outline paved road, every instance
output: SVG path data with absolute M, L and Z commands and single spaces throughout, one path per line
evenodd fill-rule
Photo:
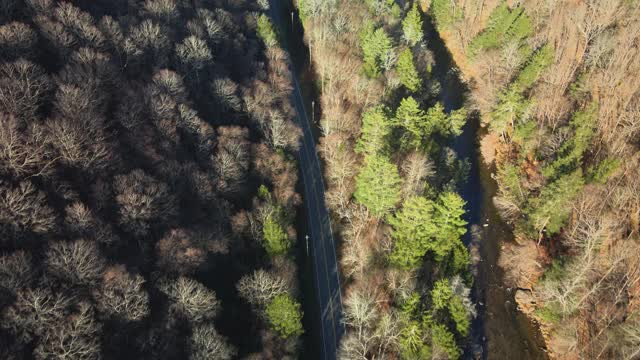
M 294 84 L 293 100 L 298 116 L 298 121 L 303 131 L 298 158 L 303 177 L 304 191 L 304 200 L 307 210 L 310 233 L 309 243 L 310 253 L 313 259 L 317 295 L 320 308 L 318 312 L 322 329 L 322 352 L 318 358 L 328 360 L 336 359 L 340 338 L 344 331 L 344 325 L 342 321 L 342 302 L 336 250 L 329 214 L 325 204 L 324 185 L 320 163 L 316 152 L 315 141 L 305 107 L 299 84 L 296 75 L 295 65 L 291 62 L 290 67 L 293 74 Z M 288 19 L 281 19 L 280 0 L 271 0 L 271 14 L 275 24 L 281 29 L 291 29 Z

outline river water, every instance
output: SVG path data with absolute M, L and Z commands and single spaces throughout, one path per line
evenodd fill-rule
M 498 265 L 501 243 L 513 241 L 513 234 L 509 226 L 502 221 L 493 204 L 492 199 L 497 190 L 497 185 L 491 177 L 492 170 L 483 162 L 479 150 L 479 140 L 486 130 L 480 127 L 478 116 L 473 116 L 466 125 L 462 134 L 456 140 L 453 147 L 460 157 L 468 159 L 471 165 L 468 179 L 461 190 L 461 194 L 467 203 L 466 209 L 469 228 L 464 240 L 469 245 L 478 251 L 479 259 L 476 264 L 473 294 L 479 314 L 472 323 L 471 340 L 465 351 L 465 358 L 474 358 L 504 360 L 548 359 L 545 350 L 544 341 L 538 327 L 518 310 L 514 298 L 515 289 L 510 289 L 503 284 L 504 272 Z M 425 20 L 428 48 L 434 53 L 435 63 L 433 73 L 438 79 L 442 86 L 441 99 L 447 112 L 463 106 L 470 91 L 461 80 L 451 56 L 442 40 L 429 22 Z

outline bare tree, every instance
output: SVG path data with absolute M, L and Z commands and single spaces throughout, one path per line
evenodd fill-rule
M 19 250 L 9 254 L 0 256 L 0 287 L 7 289 L 15 293 L 22 289 L 27 287 L 33 278 L 34 274 L 31 264 L 31 255 L 25 251 Z
M 44 96 L 51 86 L 50 80 L 41 67 L 26 60 L 21 59 L 14 62 L 6 63 L 0 65 L 0 111 L 11 114 L 21 119 L 31 119 L 36 113 L 41 103 Z
M 96 174 L 109 167 L 114 159 L 114 149 L 112 148 L 105 131 L 99 124 L 83 121 L 75 121 L 69 118 L 62 118 L 58 117 L 49 121 L 48 123 L 51 142 L 59 153 L 60 161 L 69 166 L 76 167 L 85 171 L 91 174 Z
M 96 243 L 88 240 L 76 240 L 71 242 L 64 241 L 54 242 L 47 251 L 47 256 L 46 260 L 47 270 L 51 275 L 63 282 L 78 286 L 92 286 L 96 284 L 102 276 L 105 266 L 105 262 Z
M 380 313 L 376 303 L 376 296 L 369 290 L 357 287 L 352 289 L 345 298 L 344 305 L 344 322 L 351 330 L 351 339 L 347 338 L 341 345 L 340 352 L 345 354 L 345 358 L 352 358 L 356 354 L 364 359 L 372 347 L 376 337 L 375 332 L 375 326 L 379 318 Z
M 179 17 L 178 7 L 175 0 L 147 0 L 142 4 L 143 12 L 151 18 L 158 21 L 164 22 L 168 24 L 174 23 Z
M 103 276 L 101 287 L 94 292 L 98 311 L 106 315 L 130 321 L 140 321 L 148 315 L 150 310 L 148 294 L 144 288 L 145 279 L 139 274 L 133 274 L 127 271 L 124 265 L 115 265 L 106 269 Z
M 176 279 L 171 279 L 167 278 L 160 281 L 158 287 L 169 299 L 171 303 L 170 307 L 173 314 L 180 318 L 184 318 L 193 323 L 209 320 L 215 317 L 220 308 L 220 305 L 214 292 L 195 280 L 185 277 L 180 277 Z
M 0 326 L 11 331 L 27 342 L 32 340 L 33 336 L 40 336 L 46 333 L 50 329 L 58 326 L 63 322 L 66 315 L 66 310 L 71 304 L 71 299 L 59 293 L 53 293 L 49 288 L 39 288 L 33 289 L 27 288 L 16 293 L 16 299 L 12 305 L 3 312 L 3 320 Z
M 210 87 L 212 93 L 215 98 L 225 111 L 226 110 L 240 111 L 242 108 L 242 101 L 237 93 L 238 89 L 238 85 L 230 79 L 226 78 L 220 78 L 212 81 Z
M 183 68 L 184 73 L 197 79 L 198 80 L 199 72 L 212 63 L 213 57 L 210 50 L 205 41 L 195 36 L 189 36 L 181 43 L 176 46 L 176 53 L 178 60 Z
M 67 33 L 71 34 L 75 39 L 75 44 L 79 47 L 91 47 L 96 49 L 100 49 L 104 47 L 104 37 L 100 30 L 95 26 L 93 18 L 90 14 L 82 11 L 70 3 L 64 2 L 57 4 L 52 15 L 58 22 L 62 24 Z
M 278 295 L 283 294 L 288 292 L 288 287 L 286 281 L 274 274 L 261 269 L 255 271 L 250 275 L 246 275 L 239 280 L 237 287 L 240 296 L 252 305 L 261 307 L 265 306 L 274 298 Z
M 23 126 L 14 116 L 4 116 L 0 115 L 0 173 L 10 174 L 18 177 L 35 176 L 39 176 L 48 177 L 52 172 L 57 159 L 54 155 L 47 142 L 47 135 L 43 128 L 37 123 L 33 123 Z
M 187 24 L 187 28 L 192 35 L 206 40 L 210 45 L 214 45 L 221 41 L 224 36 L 223 26 L 218 22 L 214 13 L 207 9 L 197 9 L 197 14 L 196 18 L 190 20 Z
M 90 233 L 95 226 L 95 219 L 90 209 L 80 201 L 76 201 L 65 208 L 65 219 L 64 219 L 66 227 L 74 234 L 82 235 Z
M 245 181 L 245 176 L 249 166 L 249 153 L 248 132 L 246 128 L 230 126 L 218 128 L 219 140 L 217 147 L 217 152 L 213 158 L 213 163 L 218 175 L 218 186 L 223 192 L 233 193 L 240 190 L 241 186 Z
M 232 346 L 228 344 L 225 338 L 216 331 L 215 327 L 211 324 L 203 324 L 194 328 L 191 336 L 190 347 L 190 360 L 224 360 L 231 359 L 236 355 L 236 351 Z
M 126 38 L 124 47 L 125 53 L 130 60 L 139 64 L 153 64 L 158 67 L 164 67 L 168 62 L 168 57 L 170 44 L 170 40 L 166 33 L 161 26 L 155 23 L 151 20 L 145 20 L 134 28 L 128 37 Z
M 32 58 L 37 51 L 36 46 L 37 39 L 37 34 L 29 25 L 18 22 L 12 22 L 2 26 L 0 26 L 0 46 L 3 50 L 0 56 L 5 60 L 11 61 L 16 60 L 19 58 Z
M 402 192 L 405 199 L 414 196 L 418 196 L 423 194 L 427 185 L 427 181 L 435 175 L 435 171 L 433 163 L 428 157 L 427 155 L 419 152 L 413 152 L 404 160 L 401 166 L 402 173 L 404 177 Z
M 142 170 L 138 169 L 124 175 L 119 175 L 114 177 L 114 188 L 116 195 L 116 201 L 119 206 L 120 223 L 126 230 L 135 235 L 141 236 L 147 234 L 152 224 L 161 223 L 168 220 L 176 213 L 175 204 L 175 200 L 167 185 L 147 175 Z
M 207 252 L 196 243 L 192 234 L 188 231 L 184 229 L 172 229 L 156 244 L 157 262 L 157 266 L 167 272 L 181 274 L 187 274 L 195 272 L 205 261 Z
M 31 233 L 42 235 L 52 231 L 56 228 L 56 216 L 54 210 L 49 207 L 44 193 L 36 189 L 32 182 L 28 181 L 23 181 L 14 187 L 6 184 L 0 184 L 0 225 L 0 230 L 4 235 L 10 239 L 20 238 Z
M 101 359 L 100 346 L 100 339 L 101 329 L 100 324 L 96 321 L 93 308 L 88 303 L 82 302 L 77 305 L 73 312 L 68 315 L 63 322 L 57 323 L 52 326 L 41 335 L 34 350 L 34 355 L 36 359 L 48 360 L 51 359 L 61 360 L 65 359 L 96 360 Z
M 150 91 L 151 95 L 156 96 L 163 94 L 171 96 L 175 102 L 182 104 L 187 102 L 188 94 L 182 78 L 178 73 L 167 69 L 162 69 L 154 74 L 152 81 L 153 86 L 152 86 Z

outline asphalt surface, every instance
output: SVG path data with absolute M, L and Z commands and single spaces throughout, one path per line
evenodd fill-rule
M 340 339 L 345 330 L 342 318 L 342 303 L 340 282 L 335 243 L 328 210 L 325 204 L 325 189 L 320 162 L 316 152 L 316 146 L 297 76 L 295 65 L 290 62 L 290 66 L 294 82 L 293 101 L 297 114 L 297 119 L 303 133 L 298 156 L 300 169 L 304 186 L 304 202 L 307 207 L 309 234 L 309 250 L 313 263 L 318 300 L 322 339 L 320 359 L 336 359 Z M 291 28 L 289 24 L 281 19 L 280 0 L 271 0 L 271 16 L 275 25 L 281 29 Z

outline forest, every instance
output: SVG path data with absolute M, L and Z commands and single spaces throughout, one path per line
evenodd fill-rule
M 301 350 L 303 329 L 296 251 L 296 215 L 302 199 L 295 189 L 298 180 L 296 153 L 300 131 L 294 121 L 287 53 L 282 50 L 267 14 L 269 4 L 265 1 L 97 0 L 3 0 L 0 5 L 0 359 L 296 359 Z
M 480 113 L 488 134 L 481 140 L 484 161 L 494 167 L 500 192 L 493 200 L 501 215 L 513 226 L 516 242 L 505 245 L 500 261 L 511 286 L 524 290 L 518 302 L 541 326 L 552 358 L 589 359 L 636 359 L 640 354 L 640 263 L 637 255 L 640 249 L 640 185 L 638 178 L 640 167 L 639 85 L 640 65 L 638 58 L 640 31 L 638 2 L 587 0 L 575 1 L 433 0 L 420 2 L 422 9 L 429 13 L 472 91 L 471 103 Z
M 633 0 L 301 0 L 276 2 L 293 10 L 276 16 L 270 0 L 1 0 L 0 5 L 0 359 L 303 359 L 319 357 L 315 343 L 327 312 L 313 301 L 313 288 L 322 280 L 307 269 L 321 258 L 308 252 L 308 227 L 314 223 L 302 185 L 316 187 L 330 213 L 329 229 L 336 241 L 340 325 L 331 359 L 431 359 L 494 358 L 483 349 L 487 314 L 482 293 L 483 242 L 495 241 L 502 284 L 516 308 L 542 337 L 543 359 L 636 359 L 640 357 L 640 41 L 640 2 Z M 489 202 L 508 229 L 508 241 L 483 238 L 468 185 L 477 180 L 478 161 L 464 147 L 475 149 L 496 190 Z M 309 137 L 295 111 L 309 103 L 324 180 L 302 183 L 308 165 L 300 154 Z M 302 39 L 309 68 L 294 74 L 299 49 L 289 49 L 286 31 Z M 464 83 L 461 105 L 448 102 L 447 78 Z M 437 42 L 451 61 L 444 70 Z M 314 91 L 302 95 L 299 81 Z
M 466 205 L 460 194 L 468 175 L 469 162 L 454 151 L 453 143 L 471 117 L 480 117 L 481 155 L 499 189 L 492 201 L 515 238 L 501 245 L 500 266 L 505 272 L 505 288 L 514 289 L 517 305 L 543 333 L 546 357 L 577 359 L 634 359 L 640 356 L 640 185 L 640 138 L 638 78 L 639 74 L 640 5 L 635 1 L 581 0 L 577 1 L 445 0 L 390 1 L 384 0 L 296 0 L 297 7 L 317 79 L 322 111 L 319 150 L 326 165 L 327 199 L 342 242 L 340 249 L 346 331 L 338 354 L 341 359 L 385 358 L 420 359 L 457 359 L 467 352 L 470 326 L 478 310 L 472 299 L 475 254 L 462 241 L 468 235 Z M 449 70 L 462 79 L 471 93 L 462 109 L 444 108 L 441 85 L 434 75 L 434 54 L 429 49 L 428 29 L 433 26 L 456 65 Z
M 342 243 L 339 250 L 344 291 L 343 301 L 344 321 L 347 327 L 338 352 L 338 359 L 457 359 L 462 357 L 476 312 L 470 294 L 473 283 L 471 255 L 462 240 L 467 231 L 465 201 L 459 193 L 467 178 L 469 163 L 454 150 L 453 143 L 467 121 L 467 109 L 446 109 L 440 98 L 440 83 L 432 73 L 434 58 L 427 46 L 424 31 L 425 15 L 416 3 L 407 2 L 404 7 L 393 1 L 330 1 L 298 0 L 297 4 L 318 82 L 322 112 L 319 151 L 324 161 L 327 181 L 327 202 Z

